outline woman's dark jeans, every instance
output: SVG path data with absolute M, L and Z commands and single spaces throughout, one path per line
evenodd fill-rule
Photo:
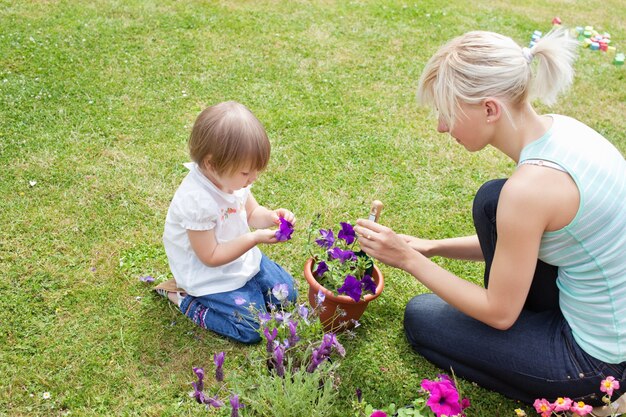
M 410 300 L 405 309 L 404 325 L 407 338 L 415 350 L 437 366 L 489 389 L 529 404 L 537 398 L 546 398 L 552 401 L 559 397 L 567 397 L 593 405 L 601 405 L 600 381 L 608 376 L 613 376 L 620 381 L 621 388 L 612 395 L 615 400 L 626 390 L 626 362 L 619 364 L 607 364 L 588 355 L 575 342 L 568 324 L 561 313 L 558 304 L 558 290 L 556 286 L 557 268 L 539 261 L 526 304 L 515 324 L 509 329 L 504 331 L 495 329 L 460 312 L 433 294 L 419 295 Z M 485 260 L 484 283 L 488 286 L 490 268 L 495 250 L 496 234 L 496 212 L 499 195 L 506 179 L 489 181 L 480 188 L 474 200 L 473 214 L 475 226 Z

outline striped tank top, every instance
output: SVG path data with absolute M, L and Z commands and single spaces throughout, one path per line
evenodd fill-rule
M 559 115 L 550 115 L 554 121 L 551 129 L 542 137 L 524 147 L 520 156 L 519 165 L 528 160 L 542 160 L 559 166 L 572 177 L 579 191 L 580 205 L 577 213 L 571 223 L 559 230 L 543 233 L 538 257 L 546 263 L 557 266 L 560 309 L 571 327 L 575 341 L 590 355 L 607 363 L 620 363 L 626 361 L 626 162 L 618 150 L 597 132 L 577 120 Z

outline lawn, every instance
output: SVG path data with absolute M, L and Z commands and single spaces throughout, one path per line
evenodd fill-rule
M 548 31 L 557 14 L 567 26 L 593 25 L 597 30 L 610 32 L 617 49 L 626 50 L 625 4 L 618 0 L 508 2 L 498 0 L 450 1 L 115 1 L 0 0 L 0 190 L 3 195 L 0 213 L 0 416 L 107 415 L 175 416 L 203 414 L 203 409 L 188 397 L 193 366 L 209 366 L 214 352 L 225 351 L 233 367 L 243 363 L 250 349 L 196 327 L 138 278 L 150 275 L 161 281 L 170 277 L 161 237 L 169 200 L 185 174 L 186 144 L 192 122 L 203 107 L 227 99 L 244 103 L 263 121 L 273 146 L 271 164 L 253 187 L 257 201 L 271 208 L 287 207 L 299 218 L 292 241 L 261 248 L 291 272 L 304 290 L 306 227 L 318 212 L 334 223 L 366 216 L 373 198 L 385 202 L 381 222 L 401 232 L 435 239 L 473 233 L 470 209 L 474 191 L 487 179 L 509 176 L 515 165 L 491 148 L 472 155 L 447 136 L 438 134 L 430 111 L 416 106 L 416 82 L 427 58 L 447 39 L 472 29 L 500 31 L 525 46 L 534 30 Z M 386 290 L 368 309 L 354 339 L 344 341 L 348 354 L 338 370 L 341 380 L 336 416 L 347 416 L 356 386 L 376 407 L 391 402 L 406 404 L 414 397 L 421 378 L 432 378 L 440 371 L 410 350 L 402 331 L 403 306 L 415 294 L 428 291 L 407 274 L 384 266 Z M 574 116 L 600 131 L 625 154 L 626 68 L 614 66 L 604 53 L 581 49 L 573 88 L 549 111 Z M 469 416 L 512 416 L 517 403 L 461 379 L 461 389 L 472 400 Z M 437 262 L 469 280 L 480 282 L 483 265 L 435 258 Z

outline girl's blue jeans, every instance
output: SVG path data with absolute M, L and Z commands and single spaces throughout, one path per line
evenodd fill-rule
M 460 312 L 434 294 L 419 295 L 410 300 L 405 310 L 404 325 L 407 339 L 415 350 L 437 366 L 456 375 L 477 383 L 483 387 L 529 404 L 539 397 L 552 401 L 559 397 L 566 397 L 592 405 L 602 405 L 600 387 L 601 381 L 608 376 L 613 376 L 620 381 L 620 389 L 614 392 L 612 399 L 616 399 L 626 391 L 626 362 L 619 364 L 607 364 L 589 355 L 580 348 L 573 338 L 572 333 L 558 306 L 558 292 L 556 284 L 557 267 L 539 261 L 525 307 L 515 324 L 508 331 L 497 330 Z M 489 181 L 480 188 L 475 198 L 473 210 L 474 222 L 485 260 L 485 286 L 488 285 L 490 267 L 493 257 L 497 237 L 495 220 L 498 199 L 505 179 Z
M 197 297 L 186 295 L 180 305 L 180 310 L 195 323 L 202 327 L 213 331 L 236 341 L 248 344 L 260 342 L 261 338 L 258 331 L 259 326 L 256 313 L 267 313 L 267 304 L 279 305 L 280 301 L 274 297 L 271 291 L 276 284 L 287 284 L 288 290 L 288 295 L 285 301 L 295 303 L 297 298 L 297 292 L 294 286 L 293 278 L 281 267 L 263 254 L 259 272 L 242 287 L 236 290 Z M 250 310 L 250 305 L 254 305 L 255 315 Z

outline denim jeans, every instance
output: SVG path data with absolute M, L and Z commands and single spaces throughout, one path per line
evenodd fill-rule
M 607 364 L 587 354 L 575 342 L 570 328 L 558 306 L 558 290 L 555 283 L 557 268 L 539 261 L 527 301 L 516 323 L 507 330 L 497 330 L 460 312 L 434 294 L 419 295 L 410 300 L 405 309 L 404 324 L 407 339 L 415 350 L 437 366 L 491 390 L 526 403 L 531 403 L 537 398 L 555 399 L 564 396 L 593 405 L 601 405 L 600 381 L 610 375 L 621 381 L 621 388 L 613 394 L 613 400 L 623 394 L 626 388 L 626 362 L 619 364 Z M 498 198 L 505 180 L 493 180 L 482 186 L 475 197 L 473 212 L 475 226 L 485 260 L 485 285 L 488 285 L 490 267 L 493 257 L 497 237 L 495 223 Z
M 248 344 L 260 342 L 261 338 L 258 332 L 259 324 L 250 312 L 250 306 L 254 305 L 255 309 L 262 313 L 267 312 L 267 304 L 280 304 L 279 300 L 274 297 L 270 290 L 277 284 L 287 284 L 289 293 L 286 300 L 295 304 L 297 297 L 297 292 L 294 286 L 293 278 L 281 267 L 263 254 L 260 266 L 260 271 L 242 287 L 233 291 L 211 294 L 198 297 L 187 295 L 180 304 L 181 311 L 195 323 L 202 327 L 213 331 L 236 341 Z M 235 300 L 245 300 L 240 306 Z

